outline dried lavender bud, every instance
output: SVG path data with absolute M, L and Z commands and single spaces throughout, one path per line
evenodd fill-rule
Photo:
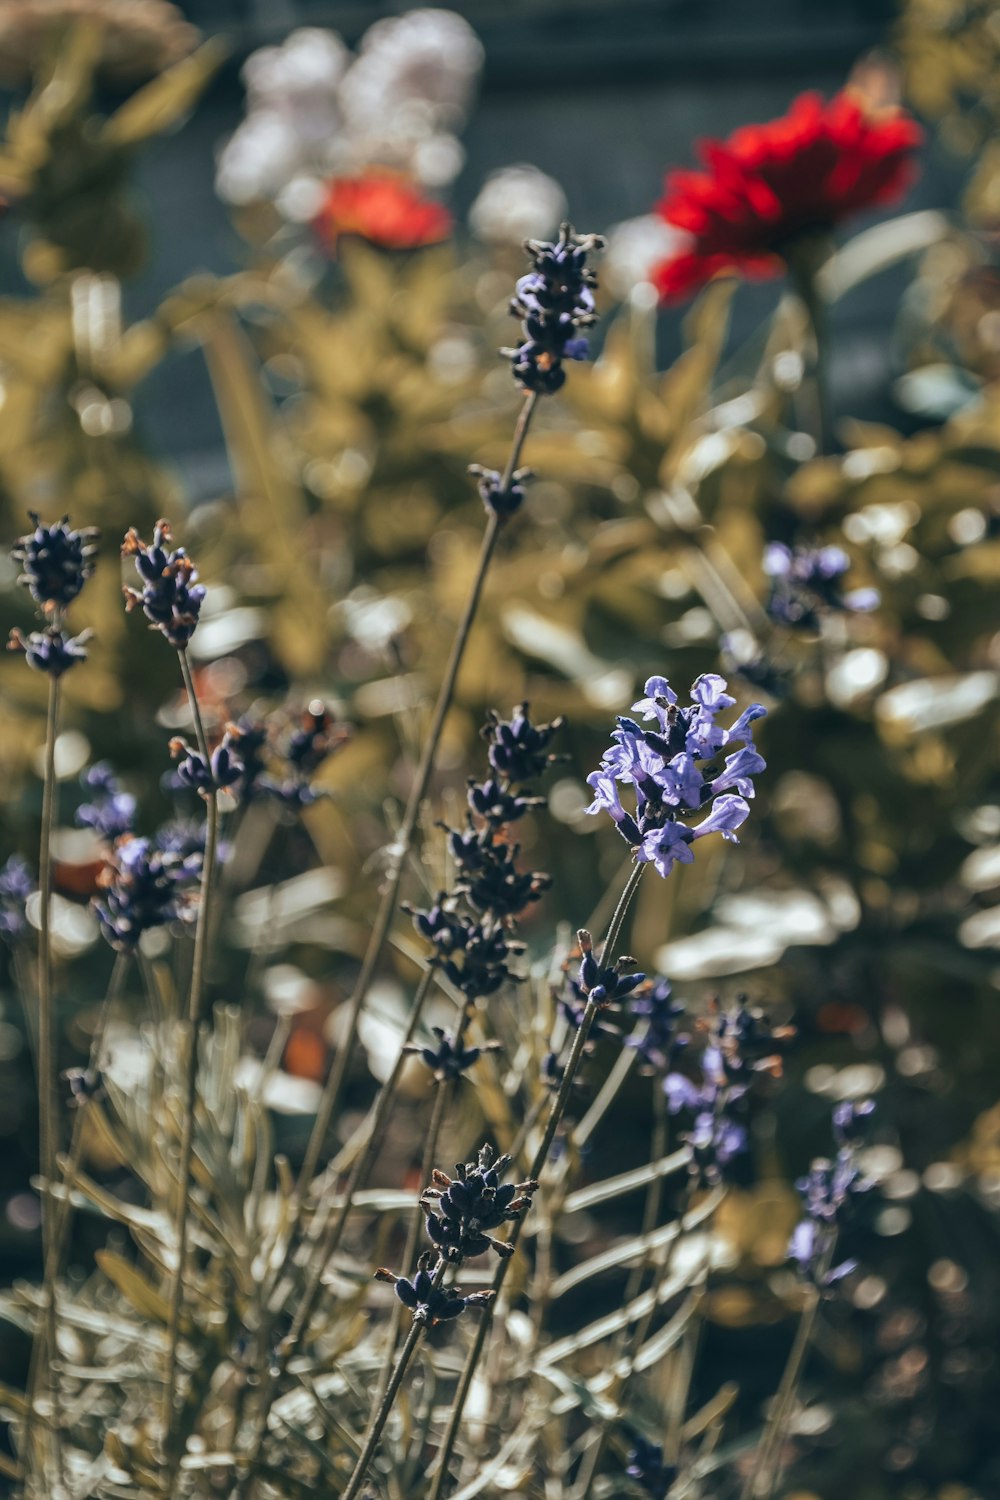
M 182 547 L 171 551 L 172 535 L 169 523 L 162 519 L 155 525 L 152 544 L 144 544 L 133 527 L 128 531 L 122 545 L 122 556 L 132 556 L 143 585 L 140 589 L 124 588 L 127 611 L 140 606 L 153 628 L 159 630 L 170 644 L 181 651 L 186 648 L 197 626 L 206 591 L 197 581 L 198 574 L 193 563 Z
M 467 800 L 471 811 L 493 824 L 498 825 L 515 821 L 534 808 L 546 805 L 546 797 L 520 795 L 504 787 L 492 777 L 483 783 L 478 783 L 471 777 L 468 782 Z
M 47 612 L 64 609 L 75 599 L 94 570 L 99 533 L 96 528 L 85 528 L 79 531 L 70 529 L 68 516 L 50 526 L 43 524 L 36 512 L 28 512 L 35 528 L 33 532 L 19 539 L 11 551 L 11 557 L 21 564 L 23 570 L 17 581 L 29 590 L 33 599 Z
M 457 1079 L 485 1053 L 501 1050 L 501 1044 L 495 1040 L 480 1046 L 466 1047 L 458 1038 L 439 1027 L 431 1027 L 438 1040 L 437 1047 L 421 1046 L 417 1044 L 409 1044 L 402 1049 L 407 1053 L 419 1055 L 438 1082 Z
M 71 637 L 59 627 L 51 626 L 40 632 L 32 632 L 26 637 L 16 628 L 10 632 L 7 649 L 23 653 L 28 665 L 34 669 L 58 679 L 73 667 L 86 659 L 85 645 L 93 633 L 88 630 L 75 637 Z
M 193 747 L 180 737 L 173 737 L 169 743 L 170 754 L 177 762 L 175 773 L 175 785 L 204 794 L 233 787 L 240 783 L 244 775 L 244 765 L 234 751 L 234 739 L 228 728 L 221 741 L 210 753 L 208 764 L 199 750 Z
M 836 546 L 790 548 L 783 543 L 775 542 L 766 546 L 762 566 L 771 583 L 766 610 L 771 618 L 786 626 L 810 630 L 818 629 L 823 615 L 838 612 L 868 612 L 878 607 L 881 595 L 872 587 L 843 593 L 840 582 L 850 568 L 850 559 L 842 549 Z
M 548 746 L 565 721 L 561 716 L 547 724 L 533 724 L 530 719 L 528 703 L 522 703 L 515 710 L 510 720 L 504 720 L 492 711 L 480 734 L 489 744 L 488 760 L 495 772 L 503 781 L 523 784 L 537 777 L 560 758 L 549 753 Z
M 524 487 L 534 477 L 531 469 L 521 468 L 514 473 L 508 486 L 504 488 L 502 475 L 499 471 L 487 469 L 480 465 L 474 464 L 469 466 L 468 472 L 476 479 L 479 494 L 487 510 L 505 518 L 515 514 L 520 508 L 524 499 Z
M 91 1102 L 97 1102 L 105 1097 L 105 1090 L 102 1076 L 99 1071 L 86 1068 L 74 1068 L 62 1072 L 61 1077 L 68 1083 L 70 1094 L 70 1107 L 80 1108 Z
M 412 1279 L 398 1276 L 386 1268 L 380 1268 L 374 1273 L 376 1280 L 393 1284 L 399 1301 L 412 1312 L 414 1322 L 433 1326 L 456 1319 L 470 1306 L 488 1306 L 495 1297 L 494 1291 L 484 1291 L 462 1296 L 449 1289 L 444 1289 L 434 1284 L 433 1257 L 426 1252 L 420 1258 L 416 1272 Z
M 635 972 L 636 959 L 626 955 L 619 957 L 611 967 L 603 967 L 594 955 L 592 937 L 586 930 L 580 930 L 577 935 L 582 957 L 578 980 L 574 986 L 575 991 L 597 1006 L 603 1007 L 623 998 L 629 994 L 645 981 L 645 973 Z
M 587 265 L 587 256 L 603 247 L 604 239 L 595 235 L 576 236 L 570 224 L 562 224 L 557 242 L 527 241 L 525 247 L 533 265 L 531 271 L 519 279 L 510 311 L 522 320 L 523 341 L 517 348 L 500 350 L 510 360 L 515 381 L 524 390 L 540 394 L 554 394 L 565 382 L 564 359 L 585 360 L 589 354 L 587 339 L 581 333 L 597 321 L 593 292 L 597 277 Z
M 533 1181 L 514 1184 L 500 1184 L 500 1178 L 511 1161 L 506 1155 L 496 1159 L 489 1145 L 482 1147 L 476 1162 L 456 1165 L 454 1180 L 436 1169 L 432 1183 L 421 1196 L 428 1235 L 442 1259 L 455 1264 L 493 1248 L 501 1257 L 513 1254 L 513 1246 L 496 1238 L 488 1232 L 521 1217 L 530 1204 L 530 1198 L 539 1185 Z

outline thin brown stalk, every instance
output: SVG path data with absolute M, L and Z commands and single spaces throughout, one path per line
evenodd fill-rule
M 202 1018 L 207 972 L 207 955 L 214 877 L 218 846 L 219 814 L 217 793 L 212 789 L 206 797 L 206 835 L 184 1042 L 183 1080 L 184 1085 L 174 1221 L 174 1240 L 176 1260 L 170 1288 L 168 1319 L 168 1346 L 163 1399 L 163 1439 L 167 1465 L 167 1491 L 171 1492 L 180 1456 L 173 1432 L 187 1247 L 189 1178 L 193 1153 L 198 1064 L 198 1034 Z M 181 670 L 191 709 L 199 749 L 207 767 L 211 765 L 207 739 L 187 652 L 183 649 L 178 652 Z

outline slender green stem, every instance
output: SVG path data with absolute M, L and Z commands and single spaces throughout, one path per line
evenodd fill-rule
M 322 1285 L 322 1278 L 326 1268 L 339 1245 L 357 1194 L 367 1182 L 395 1094 L 398 1081 L 406 1056 L 405 1050 L 414 1034 L 435 977 L 433 969 L 428 969 L 421 980 L 416 993 L 406 1033 L 393 1071 L 380 1090 L 377 1097 L 367 1140 L 356 1158 L 343 1192 L 339 1209 L 315 1249 L 307 1283 L 286 1342 L 289 1354 L 295 1348 L 306 1329 Z M 279 1359 L 279 1370 L 283 1370 L 288 1356 Z
M 60 1399 L 58 1369 L 56 1283 L 47 1276 L 57 1238 L 58 1209 L 53 1193 L 55 1179 L 58 1126 L 57 1074 L 57 1043 L 54 1014 L 51 938 L 52 864 L 51 843 L 57 791 L 55 756 L 60 700 L 60 681 L 52 674 L 49 679 L 39 857 L 39 902 L 37 1058 L 43 1261 L 46 1274 L 43 1295 L 43 1326 L 36 1334 L 36 1344 L 42 1345 L 35 1358 L 35 1389 L 29 1406 L 24 1435 L 25 1473 L 31 1470 L 34 1417 L 37 1398 L 46 1388 L 51 1404 L 51 1434 L 60 1486 L 66 1485 L 60 1428 Z
M 811 1288 L 801 1314 L 795 1336 L 757 1454 L 741 1493 L 741 1500 L 769 1500 L 774 1494 L 780 1477 L 781 1467 L 779 1449 L 787 1424 L 810 1342 L 820 1302 L 817 1288 Z
M 163 1404 L 163 1428 L 168 1477 L 167 1491 L 171 1492 L 180 1456 L 173 1434 L 188 1225 L 188 1191 L 193 1149 L 197 1091 L 198 1041 L 206 983 L 206 962 L 219 829 L 218 797 L 213 787 L 206 797 L 206 836 L 184 1043 L 184 1093 L 174 1221 L 175 1265 L 170 1290 L 168 1318 L 168 1345 Z M 183 649 L 178 652 L 182 674 L 189 700 L 199 748 L 207 766 L 211 764 L 203 721 L 187 653 Z
M 601 1460 L 613 1420 L 606 1416 L 599 1423 L 584 1454 L 571 1500 L 586 1500 Z M 653 1080 L 653 1126 L 651 1134 L 650 1160 L 657 1163 L 666 1153 L 668 1132 L 666 1102 L 660 1079 L 657 1075 Z M 644 1240 L 652 1234 L 659 1218 L 665 1178 L 658 1173 L 648 1185 L 644 1206 L 641 1231 Z M 648 1247 L 629 1276 L 623 1300 L 626 1307 L 638 1296 L 648 1267 L 656 1254 Z M 650 1312 L 641 1320 L 632 1347 L 641 1345 L 657 1308 L 656 1293 L 660 1278 L 654 1274 Z M 609 1365 L 614 1371 L 630 1343 L 628 1324 L 624 1324 L 617 1336 L 609 1358 Z M 621 1407 L 630 1377 L 627 1373 L 617 1382 L 616 1407 Z M 679 1234 L 670 1247 L 676 1245 Z
M 379 1091 L 369 1120 L 367 1137 L 360 1147 L 344 1189 L 336 1216 L 325 1218 L 316 1235 L 305 1287 L 290 1330 L 262 1377 L 252 1452 L 259 1456 L 271 1408 L 289 1361 L 306 1332 L 320 1292 L 326 1268 L 338 1247 L 357 1194 L 367 1183 L 407 1055 L 406 1048 L 415 1033 L 435 979 L 435 970 L 428 967 L 417 988 L 408 1024 L 394 1068 Z M 258 1344 L 269 1349 L 271 1331 L 284 1299 L 278 1295 L 258 1336 Z M 257 1460 L 253 1457 L 238 1486 L 237 1495 L 249 1494 L 255 1478 Z M 278 1276 L 279 1282 L 284 1274 L 284 1266 Z
M 424 748 L 399 832 L 394 842 L 388 876 L 357 982 L 349 1005 L 348 1022 L 331 1075 L 325 1087 L 298 1180 L 296 1222 L 325 1145 L 329 1127 L 340 1096 L 360 1017 L 392 924 L 407 859 L 436 760 L 442 730 L 452 702 L 455 685 L 482 594 L 484 584 L 503 522 L 498 513 L 492 510 L 485 530 L 477 568 L 445 671 Z M 509 493 L 537 399 L 535 393 L 528 393 L 521 408 L 501 486 L 501 496 Z
M 452 1093 L 452 1080 L 446 1079 L 438 1082 L 421 1164 L 420 1184 L 428 1184 L 437 1159 L 438 1144 Z M 401 1265 L 401 1275 L 411 1278 L 417 1262 L 420 1235 L 424 1220 L 423 1210 L 419 1201 L 411 1213 Z M 387 1350 L 394 1352 L 398 1344 L 404 1309 L 400 1301 L 395 1299 L 387 1341 Z M 388 1364 L 380 1379 L 373 1405 L 377 1408 L 385 1394 L 389 1373 Z M 460 1049 L 469 1012 L 467 1006 L 463 1010 L 456 1042 Z
M 428 1500 L 440 1500 L 447 1484 L 450 1461 L 473 1380 L 491 1327 L 494 1303 L 484 1310 L 468 1353 L 450 1413 L 448 1425 L 436 1460 L 437 1468 Z M 589 998 L 576 1034 L 558 1091 L 551 1107 L 542 1138 L 531 1165 L 529 1176 L 536 1180 L 544 1166 L 568 1102 L 589 1034 L 599 1007 Z M 637 863 L 633 868 L 620 897 L 601 950 L 600 962 L 605 964 L 615 948 L 630 905 L 646 865 Z M 511 1254 L 500 1261 L 494 1276 L 493 1291 L 499 1295 L 512 1259 Z M 512 1225 L 509 1242 L 516 1247 L 523 1220 L 518 1218 Z

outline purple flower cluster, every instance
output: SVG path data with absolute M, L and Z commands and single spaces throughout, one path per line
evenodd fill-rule
M 86 658 L 85 646 L 91 634 L 88 630 L 73 638 L 59 626 L 51 625 L 42 631 L 32 632 L 26 636 L 17 628 L 11 630 L 8 641 L 7 650 L 22 652 L 29 666 L 54 678 L 59 678 Z
M 427 1234 L 442 1260 L 454 1265 L 492 1249 L 503 1258 L 512 1254 L 514 1249 L 508 1242 L 497 1239 L 489 1232 L 523 1216 L 538 1185 L 535 1181 L 503 1184 L 499 1181 L 511 1161 L 509 1155 L 495 1158 L 491 1147 L 483 1145 L 476 1161 L 457 1165 L 455 1179 L 438 1170 L 434 1171 L 431 1185 L 422 1193 L 421 1203 L 424 1209 Z
M 501 1050 L 501 1044 L 495 1041 L 479 1046 L 465 1046 L 460 1035 L 448 1033 L 442 1028 L 434 1026 L 432 1030 L 438 1041 L 435 1046 L 424 1046 L 417 1044 L 407 1044 L 402 1050 L 407 1053 L 419 1055 L 438 1083 L 457 1079 L 486 1052 Z
M 863 1176 L 857 1162 L 857 1151 L 867 1123 L 876 1108 L 872 1100 L 837 1105 L 833 1113 L 833 1132 L 837 1151 L 833 1160 L 822 1158 L 814 1160 L 807 1175 L 795 1183 L 803 1203 L 804 1216 L 793 1232 L 787 1251 L 805 1277 L 823 1289 L 835 1284 L 856 1269 L 857 1260 L 847 1259 L 834 1266 L 832 1262 L 839 1238 L 854 1216 L 857 1200 L 871 1189 L 873 1182 Z
M 133 527 L 128 530 L 122 545 L 122 555 L 133 557 L 141 582 L 140 589 L 126 587 L 123 591 L 128 611 L 139 605 L 153 628 L 160 631 L 166 640 L 178 650 L 186 649 L 197 626 L 206 591 L 197 581 L 198 575 L 194 564 L 183 548 L 172 549 L 172 533 L 168 521 L 161 519 L 156 524 L 151 545 L 143 542 Z
M 532 270 L 518 281 L 510 311 L 522 321 L 523 340 L 517 348 L 500 351 L 511 360 L 514 379 L 523 390 L 552 395 L 565 383 L 564 359 L 581 360 L 588 358 L 588 341 L 580 332 L 597 321 L 593 291 L 597 278 L 587 265 L 588 256 L 603 247 L 603 240 L 597 235 L 577 236 L 569 224 L 563 224 L 557 242 L 527 241 L 525 247 L 532 261 Z
M 519 846 L 507 837 L 507 826 L 546 802 L 519 784 L 542 773 L 554 759 L 547 747 L 562 723 L 533 724 L 523 703 L 507 721 L 493 713 L 482 732 L 489 745 L 488 756 L 492 774 L 482 783 L 468 782 L 468 815 L 463 829 L 447 829 L 449 849 L 458 877 L 450 894 L 441 892 L 432 906 L 421 910 L 407 905 L 418 933 L 434 946 L 433 960 L 470 1002 L 495 992 L 509 976 L 509 960 L 524 949 L 513 936 L 515 919 L 549 887 L 549 877 L 542 872 L 521 870 L 518 865 Z
M 70 528 L 68 516 L 50 526 L 43 524 L 36 512 L 28 512 L 35 528 L 33 532 L 19 539 L 11 551 L 12 558 L 23 566 L 18 582 L 29 590 L 33 599 L 46 614 L 63 610 L 77 597 L 94 570 L 99 533 L 94 527 L 75 531 Z
M 323 762 L 346 742 L 349 731 L 336 720 L 322 700 L 313 699 L 301 715 L 295 728 L 281 740 L 274 741 L 266 725 L 247 719 L 227 726 L 230 747 L 242 763 L 243 773 L 235 792 L 242 805 L 266 796 L 290 809 L 298 810 L 312 805 L 322 794 L 312 788 L 312 778 Z
M 695 1035 L 672 1038 L 663 1055 L 668 1067 L 662 1085 L 671 1114 L 685 1113 L 692 1123 L 681 1135 L 692 1151 L 691 1173 L 703 1185 L 711 1185 L 735 1175 L 750 1145 L 749 1127 L 752 1085 L 759 1074 L 781 1075 L 781 1047 L 795 1034 L 790 1026 L 773 1026 L 766 1014 L 740 997 L 731 1009 L 712 1002 L 708 1016 L 694 1025 L 705 1043 L 697 1056 L 692 1045 Z M 689 1070 L 681 1070 L 680 1061 L 691 1058 Z
M 665 1461 L 662 1445 L 651 1442 L 640 1435 L 634 1435 L 633 1444 L 627 1458 L 626 1475 L 633 1480 L 651 1500 L 663 1500 L 679 1475 L 678 1465 Z
M 449 1289 L 443 1289 L 436 1283 L 434 1258 L 430 1252 L 425 1252 L 418 1260 L 416 1273 L 412 1278 L 400 1277 L 384 1267 L 375 1272 L 375 1280 L 392 1283 L 398 1298 L 412 1313 L 414 1323 L 434 1326 L 441 1323 L 452 1321 L 470 1306 L 487 1306 L 495 1299 L 494 1291 L 482 1291 L 463 1296 Z
M 36 882 L 26 861 L 20 855 L 12 854 L 0 869 L 0 938 L 12 943 L 23 934 L 27 926 L 26 907 L 27 900 L 36 890 Z
M 601 767 L 587 778 L 595 796 L 588 813 L 608 812 L 622 836 L 635 848 L 637 861 L 653 863 L 661 876 L 667 877 L 676 862 L 693 862 L 693 842 L 715 831 L 732 842 L 749 813 L 748 799 L 754 797 L 753 779 L 766 765 L 752 743 L 752 723 L 767 712 L 761 704 L 751 704 L 727 730 L 716 721 L 720 713 L 736 704 L 722 676 L 705 673 L 692 684 L 690 706 L 678 707 L 677 697 L 664 677 L 651 677 L 645 684 L 644 697 L 633 705 L 633 711 L 656 725 L 648 729 L 629 717 L 619 717 L 611 748 L 603 755 Z M 623 807 L 619 785 L 634 787 L 635 813 Z M 682 816 L 707 809 L 707 816 L 693 827 L 679 821 Z M 726 754 L 722 766 L 711 767 L 725 749 L 740 745 Z
M 112 862 L 105 876 L 105 894 L 94 903 L 105 939 L 118 951 L 134 952 L 144 932 L 188 917 L 187 892 L 201 872 L 202 852 L 187 839 L 178 842 L 168 837 L 154 839 L 126 836 L 116 843 Z
M 91 800 L 80 805 L 76 812 L 76 821 L 80 826 L 92 828 L 101 838 L 110 843 L 133 831 L 136 808 L 136 798 L 123 790 L 109 762 L 101 761 L 86 769 L 81 776 L 81 784 L 91 795 Z
M 823 614 L 831 612 L 868 612 L 878 607 L 881 595 L 873 588 L 863 588 L 844 593 L 840 582 L 850 568 L 850 559 L 841 548 L 831 545 L 815 548 L 798 546 L 793 549 L 779 541 L 766 545 L 762 567 L 771 583 L 766 609 L 773 620 L 786 626 L 812 630 L 817 628 Z

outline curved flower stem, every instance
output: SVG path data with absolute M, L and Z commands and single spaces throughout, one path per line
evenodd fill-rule
M 428 1129 L 422 1158 L 420 1180 L 423 1185 L 429 1183 L 437 1158 L 438 1143 L 452 1094 L 452 1080 L 446 1079 L 438 1083 L 433 1109 Z M 420 1234 L 423 1222 L 423 1210 L 419 1201 L 411 1214 L 401 1265 L 403 1277 L 411 1277 L 416 1266 Z M 387 1346 L 390 1356 L 396 1349 L 402 1324 L 403 1304 L 396 1299 L 387 1339 Z M 455 1039 L 457 1049 L 461 1048 L 471 1011 L 467 1004 L 463 1008 Z M 377 1408 L 385 1394 L 389 1373 L 388 1364 L 380 1378 L 373 1405 Z
M 361 1014 L 394 917 L 406 863 L 427 789 L 435 766 L 441 734 L 453 697 L 455 684 L 481 598 L 484 583 L 503 522 L 497 511 L 491 511 L 482 542 L 478 565 L 447 664 L 429 730 L 398 835 L 394 841 L 390 869 L 362 965 L 350 1002 L 348 1025 L 323 1094 L 297 1182 L 297 1204 L 291 1229 L 294 1235 L 308 1188 L 315 1174 L 344 1081 Z M 538 397 L 529 392 L 522 406 L 500 489 L 501 497 L 509 492 Z
M 176 1263 L 170 1290 L 167 1337 L 168 1344 L 163 1403 L 163 1439 L 167 1465 L 168 1493 L 172 1490 L 180 1455 L 173 1434 L 179 1344 L 187 1244 L 189 1176 L 192 1162 L 197 1089 L 198 1041 L 206 980 L 206 961 L 219 830 L 218 795 L 213 789 L 206 799 L 206 834 L 185 1033 L 183 1106 L 174 1225 Z M 206 735 L 187 652 L 181 648 L 178 653 L 182 675 L 187 692 L 199 749 L 206 765 L 211 765 Z
M 414 1321 L 405 1340 L 383 1396 L 370 1423 L 363 1449 L 350 1480 L 340 1500 L 354 1500 L 364 1481 L 369 1466 L 407 1369 L 424 1329 L 424 1324 Z M 447 1266 L 442 1258 L 438 1263 L 433 1276 L 433 1286 L 440 1286 Z
M 587 1500 L 594 1479 L 601 1459 L 613 1419 L 605 1416 L 600 1422 L 582 1458 L 579 1475 L 572 1493 L 572 1500 Z M 655 1163 L 666 1154 L 668 1129 L 665 1097 L 658 1077 L 653 1078 L 653 1104 L 654 1116 L 649 1158 Z M 659 1218 L 665 1179 L 658 1174 L 648 1185 L 645 1199 L 641 1231 L 644 1240 L 653 1233 Z M 630 1274 L 622 1302 L 626 1307 L 638 1296 L 647 1270 L 657 1254 L 648 1248 Z M 640 1322 L 632 1342 L 634 1349 L 642 1345 L 658 1306 L 656 1295 L 663 1271 L 654 1272 L 650 1311 Z M 622 1327 L 609 1355 L 608 1365 L 614 1370 L 625 1353 L 629 1340 L 628 1324 Z M 627 1373 L 620 1380 L 615 1401 L 620 1410 L 630 1377 Z M 661 1265 L 668 1265 L 671 1258 L 669 1251 Z M 679 1240 L 679 1235 L 671 1243 L 671 1252 Z
M 753 1465 L 741 1492 L 740 1500 L 769 1500 L 774 1494 L 780 1477 L 781 1465 L 779 1452 L 809 1346 L 820 1302 L 819 1290 L 812 1286 L 803 1309 L 778 1391 Z
M 469 1351 L 452 1406 L 446 1431 L 436 1460 L 437 1468 L 428 1500 L 440 1500 L 447 1484 L 450 1460 L 471 1386 L 491 1327 L 494 1303 L 484 1311 Z M 599 1008 L 593 1001 L 588 999 L 581 1023 L 577 1031 L 558 1092 L 553 1102 L 540 1143 L 529 1170 L 529 1178 L 538 1178 L 544 1166 L 566 1107 L 590 1031 Z M 604 964 L 616 945 L 630 904 L 645 868 L 645 864 L 636 864 L 630 874 L 617 905 L 601 950 L 600 963 Z M 499 1295 L 512 1259 L 512 1254 L 500 1261 L 494 1276 L 493 1291 Z M 512 1225 L 508 1243 L 516 1246 L 523 1220 L 518 1218 Z
M 26 1475 L 32 1467 L 31 1445 L 37 1396 L 47 1387 L 52 1409 L 50 1429 L 60 1487 L 65 1489 L 65 1472 L 60 1430 L 60 1396 L 55 1365 L 58 1355 L 56 1336 L 57 1317 L 55 1283 L 48 1274 L 57 1238 L 58 1213 L 53 1192 L 56 1170 L 58 1115 L 56 1082 L 57 1048 L 54 1020 L 51 938 L 52 866 L 51 844 L 57 789 L 55 770 L 55 755 L 60 703 L 60 681 L 52 674 L 49 679 L 39 857 L 39 900 L 37 1062 L 43 1256 L 45 1272 L 43 1326 L 36 1334 L 35 1383 L 27 1415 L 23 1443 Z

